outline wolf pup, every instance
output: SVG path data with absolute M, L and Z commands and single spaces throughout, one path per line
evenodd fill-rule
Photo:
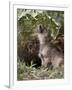
M 48 31 L 46 27 L 42 25 L 38 25 L 36 29 L 35 29 L 37 37 L 38 37 L 40 45 L 39 50 L 39 58 L 40 56 L 42 66 L 46 67 L 51 65 L 55 68 L 59 66 L 64 62 L 64 58 L 63 53 L 62 53 L 58 50 L 57 49 L 57 48 L 52 45 L 51 44 L 49 41 L 48 35 Z

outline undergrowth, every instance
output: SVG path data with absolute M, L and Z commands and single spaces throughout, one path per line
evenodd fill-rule
M 31 64 L 30 66 L 26 66 L 25 63 L 20 62 L 18 63 L 17 64 L 17 80 L 20 80 L 18 81 L 23 80 L 36 80 L 49 79 L 63 79 L 64 77 L 64 67 L 62 66 L 55 69 L 51 69 L 42 67 L 35 68 L 34 65 Z

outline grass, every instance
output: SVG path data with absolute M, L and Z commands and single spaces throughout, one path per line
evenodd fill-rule
M 51 69 L 42 67 L 37 67 L 39 68 L 32 67 L 35 66 L 31 64 L 31 66 L 26 66 L 25 63 L 20 62 L 18 63 L 17 64 L 17 80 L 20 80 L 18 81 L 23 80 L 36 80 L 49 79 L 60 79 L 64 78 L 64 67 L 62 66 L 55 69 Z

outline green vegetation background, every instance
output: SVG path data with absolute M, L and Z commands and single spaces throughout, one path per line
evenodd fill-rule
M 17 59 L 18 57 L 17 62 L 17 79 L 20 80 L 26 80 L 39 79 L 37 80 L 42 79 L 49 79 L 54 78 L 52 79 L 59 78 L 63 78 L 64 76 L 64 70 L 62 69 L 64 69 L 63 65 L 60 69 L 60 66 L 58 69 L 52 70 L 47 68 L 39 67 L 35 68 L 34 65 L 36 65 L 32 62 L 36 62 L 37 59 L 39 61 L 37 55 L 38 53 L 39 47 L 39 43 L 36 37 L 32 36 L 33 32 L 34 34 L 34 29 L 38 24 L 42 24 L 47 27 L 48 30 L 49 28 L 49 35 L 51 39 L 52 42 L 53 40 L 53 43 L 57 44 L 57 48 L 58 47 L 64 51 L 63 48 L 64 50 L 63 46 L 64 47 L 63 41 L 64 33 L 64 11 L 51 11 L 47 10 L 49 11 L 43 10 L 45 11 L 41 10 L 35 10 L 31 9 L 33 10 L 23 9 L 17 9 Z M 37 62 L 39 63 L 41 62 Z

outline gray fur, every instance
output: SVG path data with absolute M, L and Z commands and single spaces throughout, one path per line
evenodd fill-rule
M 55 68 L 62 64 L 64 60 L 63 55 L 60 51 L 59 51 L 52 45 L 51 44 L 48 39 L 48 33 L 47 29 L 43 26 L 42 25 L 38 25 L 37 29 L 36 30 L 37 35 L 40 43 L 39 54 L 39 56 L 41 60 L 43 66 L 45 67 L 49 66 L 47 65 L 51 63 L 54 68 Z

